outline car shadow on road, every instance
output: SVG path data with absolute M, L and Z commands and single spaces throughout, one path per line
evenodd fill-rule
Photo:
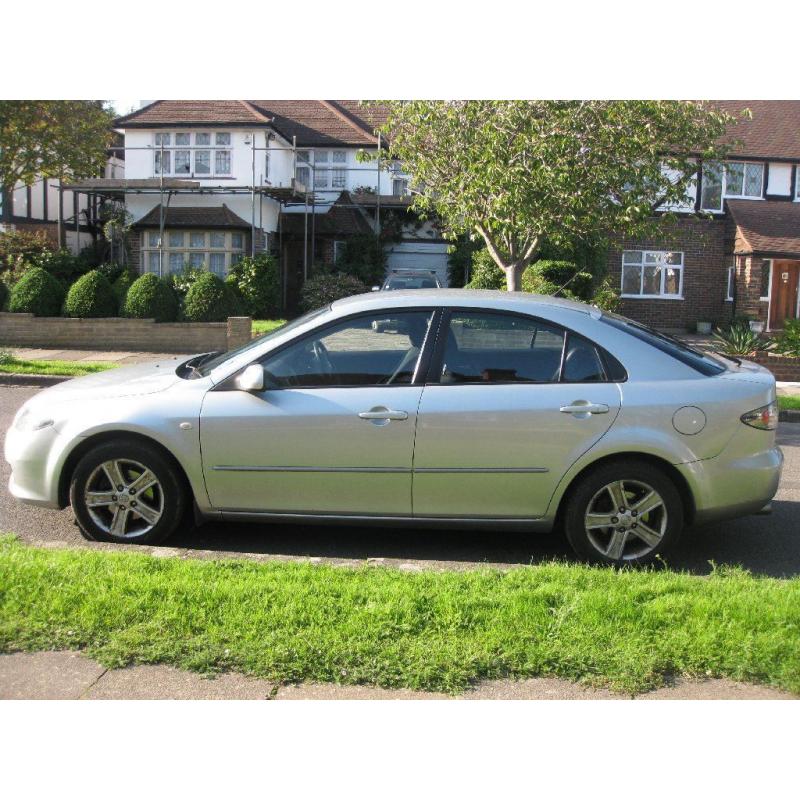
M 534 565 L 555 560 L 576 563 L 575 558 L 561 533 L 541 534 L 493 531 L 299 525 L 209 523 L 198 528 L 184 527 L 169 539 L 168 546 L 216 551 L 223 553 L 365 561 L 372 558 L 416 563 L 422 566 L 499 566 Z M 741 566 L 754 574 L 782 578 L 800 576 L 800 503 L 785 501 L 773 501 L 773 515 L 747 517 L 728 522 L 687 530 L 666 561 L 668 568 L 700 575 L 710 574 L 715 565 Z

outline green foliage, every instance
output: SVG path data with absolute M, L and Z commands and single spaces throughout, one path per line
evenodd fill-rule
M 491 257 L 485 247 L 472 253 L 472 268 L 470 274 L 471 278 L 464 288 L 471 289 L 482 289 L 501 290 L 506 288 L 506 280 L 502 271 Z
M 26 359 L 18 359 L 10 354 L 0 351 L 0 373 L 43 375 L 59 375 L 77 377 L 114 368 L 116 364 L 105 362 L 96 362 Z
M 9 290 L 5 283 L 0 279 L 0 311 L 5 310 L 5 305 L 8 299 Z
M 350 237 L 346 240 L 335 265 L 335 269 L 354 277 L 360 282 L 369 286 L 382 283 L 386 268 L 386 253 L 384 249 L 384 239 L 368 234 L 362 234 Z
M 127 293 L 137 276 L 133 274 L 130 270 L 125 269 L 113 283 L 112 288 L 117 306 L 118 313 L 123 314 L 124 307 Z
M 233 289 L 221 280 L 218 276 L 210 272 L 203 272 L 192 284 L 187 292 L 183 307 L 183 316 L 187 321 L 198 322 L 216 322 L 225 321 L 230 316 L 235 316 L 241 314 L 241 307 L 239 299 Z
M 719 349 L 723 354 L 735 356 L 748 356 L 759 350 L 766 350 L 771 349 L 772 343 L 766 341 L 757 333 L 752 331 L 746 322 L 735 322 L 726 330 L 716 329 L 713 333 L 714 338 L 719 342 Z
M 473 255 L 478 251 L 485 248 L 484 243 L 470 239 L 467 235 L 462 235 L 448 248 L 448 285 L 452 288 L 460 288 L 465 286 L 467 277 L 472 278 L 471 272 Z
M 24 231 L 10 230 L 0 233 L 0 273 L 16 271 L 21 271 L 22 264 L 31 263 L 39 256 L 52 250 L 52 244 L 43 232 L 32 233 Z
M 593 277 L 590 273 L 580 271 L 576 264 L 565 261 L 550 261 L 540 260 L 526 269 L 522 277 L 522 290 L 528 292 L 565 297 L 586 302 L 590 300 L 592 291 Z
M 605 311 L 614 312 L 618 311 L 621 305 L 621 301 L 619 293 L 612 284 L 610 278 L 605 277 L 597 287 L 590 301 L 590 303 Z
M 203 268 L 193 267 L 187 262 L 179 272 L 170 272 L 164 279 L 167 284 L 171 287 L 177 296 L 180 303 L 183 303 L 188 292 L 191 287 L 198 278 L 206 272 Z
M 77 278 L 88 271 L 86 263 L 79 257 L 73 255 L 66 247 L 53 251 L 48 251 L 32 258 L 31 265 L 44 269 L 60 282 L 65 289 Z
M 178 301 L 174 292 L 166 283 L 153 273 L 146 273 L 134 281 L 128 290 L 124 301 L 123 315 L 132 318 L 153 319 L 157 322 L 172 322 L 176 320 L 178 315 Z
M 226 282 L 236 289 L 242 300 L 246 313 L 254 319 L 275 317 L 279 312 L 280 300 L 280 281 L 278 260 L 272 255 L 262 253 L 252 257 L 245 257 L 232 266 Z
M 328 305 L 339 299 L 368 291 L 367 286 L 354 276 L 339 272 L 324 272 L 316 275 L 307 280 L 301 290 L 299 303 L 302 310 L 309 311 Z
M 657 226 L 651 211 L 660 204 L 675 205 L 685 201 L 696 170 L 698 153 L 706 160 L 721 158 L 727 150 L 722 138 L 732 117 L 702 102 L 633 100 L 613 101 L 472 101 L 388 101 L 388 120 L 382 128 L 391 153 L 426 191 L 414 195 L 414 209 L 437 217 L 451 234 L 480 234 L 497 264 L 506 271 L 509 288 L 517 289 L 524 269 L 535 260 L 545 242 L 557 247 L 601 239 L 610 230 L 634 237 Z
M 26 271 L 16 283 L 11 290 L 9 301 L 9 311 L 20 313 L 31 313 L 37 316 L 59 316 L 64 299 L 64 290 L 61 284 L 47 271 L 38 267 L 32 267 Z
M 774 348 L 777 353 L 785 356 L 796 357 L 800 357 L 800 320 L 794 319 L 786 319 L 784 322 L 784 328 L 781 334 L 775 340 Z
M 65 315 L 69 317 L 88 318 L 113 317 L 117 315 L 119 306 L 114 290 L 106 277 L 98 270 L 92 270 L 81 277 L 72 285 L 67 293 L 64 308 Z

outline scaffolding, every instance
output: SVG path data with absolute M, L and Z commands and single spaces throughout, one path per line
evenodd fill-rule
M 376 238 L 380 236 L 382 206 L 386 201 L 381 197 L 382 139 L 378 133 L 374 154 L 374 166 L 349 166 L 345 164 L 318 166 L 315 159 L 298 161 L 298 152 L 313 151 L 314 147 L 298 147 L 296 137 L 292 137 L 291 145 L 282 146 L 274 143 L 274 133 L 265 131 L 265 147 L 258 146 L 255 132 L 249 134 L 251 173 L 250 185 L 225 186 L 202 183 L 213 178 L 193 176 L 185 178 L 164 175 L 165 153 L 178 149 L 191 151 L 209 149 L 205 146 L 182 145 L 178 148 L 165 148 L 163 138 L 158 145 L 135 146 L 117 145 L 108 149 L 110 153 L 125 155 L 129 151 L 149 151 L 153 153 L 153 163 L 158 173 L 157 177 L 138 179 L 97 178 L 59 185 L 58 236 L 61 242 L 64 223 L 62 194 L 65 189 L 84 194 L 93 202 L 106 200 L 122 202 L 130 195 L 155 195 L 159 196 L 158 275 L 164 276 L 164 233 L 167 214 L 172 198 L 179 195 L 249 195 L 251 208 L 250 231 L 250 255 L 256 255 L 256 230 L 263 232 L 263 197 L 278 202 L 277 229 L 282 302 L 285 310 L 288 266 L 285 262 L 282 235 L 282 221 L 287 211 L 297 213 L 296 208 L 302 205 L 303 223 L 303 280 L 308 279 L 310 266 L 316 262 L 316 217 L 319 209 L 332 207 L 364 209 L 375 206 L 374 229 Z M 342 188 L 337 199 L 320 196 L 315 190 L 318 170 L 373 173 L 377 182 L 374 202 L 340 203 Z M 291 176 L 289 186 L 273 185 L 257 168 L 257 153 L 271 154 L 291 152 Z M 310 187 L 295 179 L 298 166 L 306 168 L 310 177 Z M 75 213 L 75 226 L 79 236 L 79 214 Z M 399 207 L 408 206 L 408 201 L 394 203 Z M 361 147 L 360 152 L 367 152 L 368 148 Z M 255 221 L 258 209 L 258 227 Z

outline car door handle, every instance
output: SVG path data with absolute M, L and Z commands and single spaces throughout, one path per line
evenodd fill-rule
M 408 420 L 408 413 L 404 411 L 394 410 L 383 407 L 376 407 L 367 411 L 363 411 L 358 413 L 359 418 L 367 420 Z
M 583 415 L 601 414 L 608 413 L 609 409 L 608 405 L 591 403 L 587 401 L 577 401 L 570 405 L 560 407 L 560 412 L 572 414 L 576 416 Z

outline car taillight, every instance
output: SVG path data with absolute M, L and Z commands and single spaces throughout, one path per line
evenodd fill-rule
M 778 410 L 777 401 L 773 402 L 743 414 L 740 419 L 744 423 L 755 428 L 765 430 L 776 430 L 778 422 Z

